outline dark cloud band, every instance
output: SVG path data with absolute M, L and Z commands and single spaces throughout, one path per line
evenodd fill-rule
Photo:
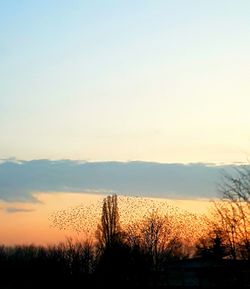
M 96 192 L 116 192 L 120 194 L 155 197 L 188 198 L 210 198 L 216 196 L 216 186 L 220 179 L 222 170 L 227 170 L 232 167 L 228 165 L 222 166 L 215 166 L 207 164 L 165 164 L 149 162 L 83 162 L 68 160 L 60 160 L 56 161 L 48 160 L 32 160 L 30 161 L 5 161 L 0 164 L 0 199 L 7 201 L 36 201 L 32 195 L 35 192 L 81 192 L 85 191 Z

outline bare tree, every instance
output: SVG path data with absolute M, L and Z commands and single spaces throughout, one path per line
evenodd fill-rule
M 164 220 L 161 216 L 158 215 L 157 211 L 153 211 L 142 223 L 140 229 L 140 233 L 141 237 L 144 247 L 151 255 L 155 263 L 157 257 L 159 253 L 163 248 L 165 244 L 167 236 L 167 232 Z
M 227 238 L 227 243 L 230 249 L 231 257 L 235 259 L 239 257 L 239 258 L 250 259 L 250 173 L 249 166 L 242 166 L 234 170 L 236 171 L 232 174 L 224 174 L 223 180 L 219 188 L 222 198 L 220 202 L 215 202 L 215 206 L 217 214 L 218 220 L 218 224 L 223 231 Z
M 171 260 L 183 258 L 185 254 L 184 245 L 180 237 L 180 235 L 176 226 L 174 219 L 167 215 L 161 215 L 158 211 L 154 209 L 140 222 L 133 224 L 133 228 L 130 228 L 128 235 L 129 240 L 127 241 L 134 246 L 138 246 L 145 254 L 149 256 L 152 263 L 153 269 L 158 270 L 165 263 Z

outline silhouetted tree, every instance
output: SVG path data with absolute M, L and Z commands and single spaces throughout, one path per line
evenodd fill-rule
M 170 262 L 174 260 L 179 260 L 187 257 L 188 255 L 183 242 L 179 236 L 178 226 L 172 222 L 174 222 L 172 218 L 168 217 L 168 215 L 162 215 L 156 210 L 152 210 L 148 216 L 146 216 L 140 221 L 128 227 L 127 239 L 130 245 L 135 248 L 139 248 L 144 253 L 145 259 L 148 264 L 152 270 L 156 271 L 160 270 Z
M 167 242 L 168 235 L 168 231 L 165 225 L 166 225 L 163 218 L 156 212 L 158 211 L 152 211 L 150 215 L 141 223 L 140 231 L 141 237 L 141 241 L 144 248 L 149 254 L 151 256 L 153 264 L 155 267 L 157 265 L 159 257 L 163 250 Z
M 226 237 L 228 246 L 230 249 L 231 255 L 233 259 L 239 258 L 250 259 L 250 171 L 248 166 L 242 166 L 235 169 L 235 172 L 231 174 L 224 174 L 223 180 L 220 186 L 220 192 L 222 197 L 221 201 L 215 203 L 218 221 L 220 228 L 224 233 Z
M 107 196 L 103 201 L 102 213 L 101 220 L 101 224 L 98 225 L 97 231 L 96 235 L 98 240 L 101 247 L 102 248 L 107 248 L 112 246 L 115 242 L 119 242 L 121 237 L 121 229 L 119 219 L 119 217 L 117 195 L 113 195 L 111 196 Z
M 225 240 L 225 236 L 221 230 L 217 229 L 214 229 L 209 232 L 207 236 L 199 239 L 196 245 L 196 255 L 208 259 L 217 259 L 215 260 L 221 259 L 227 255 L 226 250 Z
M 96 272 L 98 276 L 98 286 L 111 287 L 122 287 L 125 283 L 128 272 L 129 266 L 129 248 L 125 243 L 123 238 L 123 234 L 121 230 L 119 219 L 118 204 L 117 195 L 113 195 L 104 198 L 103 203 L 101 221 L 98 226 L 96 235 L 97 237 L 99 252 L 98 264 L 97 265 Z

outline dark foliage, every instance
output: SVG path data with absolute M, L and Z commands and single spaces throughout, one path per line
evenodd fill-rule
M 132 247 L 125 243 L 117 243 L 98 254 L 95 246 L 87 244 L 69 243 L 51 247 L 20 246 L 12 247 L 0 247 L 1 288 L 5 289 L 56 288 L 173 288 L 219 288 L 226 284 L 228 288 L 248 288 L 249 282 L 250 267 L 246 260 L 239 261 L 211 258 L 181 259 L 177 260 L 172 259 L 156 269 L 150 257 L 150 253 L 144 251 L 139 247 Z

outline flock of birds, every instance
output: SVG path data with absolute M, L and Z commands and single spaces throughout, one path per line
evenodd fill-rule
M 152 213 L 156 213 L 167 225 L 170 229 L 169 232 L 174 235 L 178 235 L 178 238 L 188 243 L 192 243 L 198 240 L 206 230 L 206 224 L 205 217 L 191 213 L 170 204 L 167 200 L 138 197 L 118 196 L 118 206 L 121 229 L 126 230 L 139 224 L 151 217 Z M 55 211 L 50 217 L 51 226 L 64 231 L 68 234 L 75 234 L 82 238 L 94 237 L 98 225 L 101 219 L 103 199 L 101 199 L 89 205 L 83 204 L 63 210 Z

